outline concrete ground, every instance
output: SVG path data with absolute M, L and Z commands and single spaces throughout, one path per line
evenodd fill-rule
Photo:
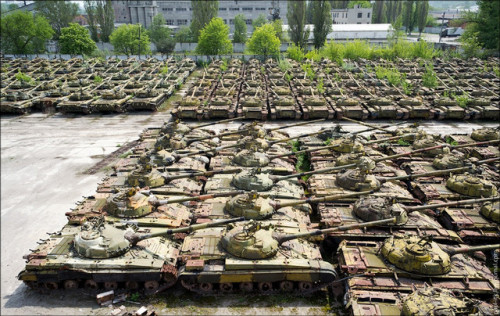
M 56 291 L 49 293 L 41 293 L 29 289 L 15 278 L 23 268 L 26 261 L 21 257 L 35 247 L 38 240 L 47 237 L 46 232 L 55 232 L 66 223 L 65 213 L 84 196 L 93 194 L 104 172 L 88 175 L 82 173 L 124 144 L 137 139 L 140 132 L 147 127 L 158 127 L 171 118 L 166 112 L 152 113 L 144 112 L 115 115 L 64 116 L 60 114 L 53 115 L 37 114 L 1 117 L 1 310 L 1 314 L 82 314 L 109 314 L 112 309 L 98 307 L 94 297 L 81 291 L 70 292 Z M 312 298 L 292 298 L 281 295 L 276 297 L 244 296 L 234 297 L 201 298 L 179 289 L 169 296 L 159 295 L 140 304 L 153 304 L 158 312 L 172 314 L 326 314 L 329 310 L 327 294 L 321 293 Z M 482 126 L 497 126 L 499 123 L 423 122 L 422 126 L 429 133 L 445 134 L 454 132 L 467 133 Z M 331 126 L 331 122 L 287 129 L 292 136 L 301 133 L 315 131 L 324 126 Z M 342 127 L 350 132 L 366 128 L 347 122 L 342 122 Z M 130 311 L 141 307 L 132 303 L 126 303 Z M 265 127 L 275 127 L 285 123 L 268 123 Z M 233 123 L 222 126 L 215 126 L 215 129 L 238 125 Z

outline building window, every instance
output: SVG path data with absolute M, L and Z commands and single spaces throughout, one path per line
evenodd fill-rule
M 174 25 L 174 20 L 170 19 L 167 19 L 166 21 L 166 25 Z
M 361 22 L 357 22 L 357 24 L 361 24 Z
M 231 8 L 228 10 L 233 11 L 239 11 L 239 8 Z
M 229 21 L 231 26 L 232 25 L 234 24 L 234 19 L 230 19 Z
M 370 18 L 370 12 L 367 13 L 367 18 Z
M 252 25 L 252 19 L 247 19 L 245 20 L 247 25 Z
M 224 21 L 224 24 L 227 24 L 227 19 L 222 20 Z
M 256 11 L 264 11 L 267 9 L 265 8 L 255 8 Z
M 220 7 L 219 10 L 220 11 L 227 11 L 227 8 Z
M 252 11 L 253 8 L 245 7 L 243 7 L 242 10 L 245 11 Z
M 177 20 L 177 25 L 187 25 L 188 21 L 187 19 L 183 19 L 181 20 Z
M 176 8 L 176 11 L 187 11 L 187 8 Z
M 362 12 L 359 12 L 357 15 L 358 18 L 362 18 Z
M 163 11 L 173 11 L 173 8 L 162 8 Z

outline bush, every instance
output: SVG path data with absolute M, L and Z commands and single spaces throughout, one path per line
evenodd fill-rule
M 316 62 L 320 61 L 321 59 L 321 55 L 319 51 L 315 49 L 314 49 L 310 51 L 305 55 L 306 60 L 307 59 L 312 60 Z
M 305 55 L 301 47 L 298 46 L 293 43 L 287 49 L 286 53 L 288 58 L 289 58 L 298 62 L 300 62 L 304 59 Z
M 432 64 L 426 65 L 426 70 L 424 74 L 422 76 L 422 84 L 426 87 L 431 88 L 435 88 L 437 85 L 437 76 L 433 69 L 433 68 Z
M 344 56 L 345 52 L 345 48 L 342 44 L 331 41 L 331 42 L 326 44 L 321 50 L 321 53 L 323 57 L 330 59 L 330 60 L 335 62 L 340 65 L 344 64 L 343 63 Z

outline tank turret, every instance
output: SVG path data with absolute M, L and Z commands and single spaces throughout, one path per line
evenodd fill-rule
M 485 250 L 494 250 L 500 248 L 500 244 L 471 247 L 467 246 L 458 248 L 444 250 L 436 243 L 428 238 L 424 238 L 406 235 L 402 236 L 395 235 L 387 239 L 384 243 L 381 249 L 382 255 L 392 264 L 398 268 L 408 272 L 423 275 L 440 275 L 448 273 L 451 269 L 451 256 L 462 253 L 467 253 Z
M 314 203 L 327 202 L 349 197 L 355 197 L 371 193 L 373 192 L 360 192 L 349 194 L 334 195 L 317 198 L 308 198 L 303 200 L 282 202 L 258 196 L 256 191 L 252 191 L 244 194 L 240 194 L 230 199 L 225 205 L 224 210 L 228 213 L 234 216 L 242 216 L 248 219 L 253 219 L 260 220 L 269 217 L 279 209 L 284 207 L 295 206 L 308 203 Z
M 162 237 L 179 233 L 183 233 L 205 228 L 225 225 L 244 220 L 244 218 L 236 218 L 225 220 L 215 221 L 207 223 L 193 225 L 185 227 L 173 229 L 168 229 L 160 232 L 147 234 L 136 234 L 132 228 L 122 224 L 106 224 L 102 218 L 98 219 L 90 222 L 86 222 L 81 228 L 80 232 L 75 236 L 74 245 L 76 251 L 81 257 L 96 259 L 103 259 L 117 257 L 127 252 L 132 247 L 142 240 L 157 237 Z
M 244 225 L 237 226 L 229 230 L 221 240 L 222 247 L 232 255 L 241 258 L 255 260 L 269 258 L 275 256 L 278 251 L 280 246 L 285 242 L 295 239 L 326 234 L 332 232 L 379 225 L 388 223 L 396 219 L 383 220 L 359 224 L 342 226 L 320 230 L 315 230 L 310 232 L 288 235 L 279 234 L 274 231 L 271 225 L 267 225 L 263 226 L 258 222 L 251 221 Z
M 471 174 L 463 174 L 451 175 L 446 182 L 446 187 L 451 190 L 458 193 L 465 195 L 477 197 L 486 197 L 495 196 L 498 194 L 497 189 L 493 183 L 487 180 L 483 179 Z
M 479 199 L 474 199 L 462 200 L 446 203 L 434 204 L 430 204 L 422 206 L 409 207 L 395 202 L 392 198 L 386 197 L 367 196 L 361 198 L 354 203 L 353 211 L 356 216 L 365 221 L 370 221 L 397 217 L 396 225 L 401 225 L 406 224 L 408 217 L 408 213 L 416 211 L 445 207 L 481 203 L 500 199 L 500 197 Z
M 481 214 L 485 217 L 497 223 L 500 223 L 500 203 L 498 202 L 487 202 L 482 205 L 480 209 Z
M 475 130 L 471 133 L 471 138 L 477 141 L 483 141 L 496 140 L 500 139 L 500 132 L 498 128 L 483 128 Z
M 402 315 L 406 316 L 429 315 L 478 315 L 482 314 L 475 314 L 478 311 L 477 302 L 466 297 L 457 297 L 449 290 L 437 287 L 424 286 L 424 288 L 416 290 L 402 300 Z
M 235 191 L 204 195 L 186 197 L 163 199 L 158 199 L 154 196 L 149 194 L 149 190 L 140 190 L 133 188 L 123 192 L 114 194 L 107 199 L 103 209 L 106 213 L 117 217 L 126 218 L 136 218 L 145 216 L 153 212 L 155 207 L 167 204 L 180 203 L 191 201 L 202 201 L 218 197 L 232 196 L 243 193 L 243 191 Z
M 228 174 L 240 172 L 242 170 L 237 168 L 231 169 L 215 170 L 203 172 L 197 172 L 176 174 L 162 173 L 156 170 L 152 170 L 150 166 L 146 165 L 141 169 L 135 170 L 130 173 L 128 177 L 128 184 L 132 186 L 151 187 L 158 187 L 170 182 L 170 181 L 178 179 L 194 178 L 204 176 L 211 176 L 215 174 Z
M 432 164 L 433 167 L 440 170 L 445 169 L 455 168 L 462 167 L 464 164 L 465 157 L 460 156 L 450 153 L 449 148 L 444 148 L 443 150 L 443 154 L 438 155 L 433 161 Z

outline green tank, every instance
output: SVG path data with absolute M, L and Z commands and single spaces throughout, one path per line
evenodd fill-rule
M 173 229 L 140 228 L 120 223 L 111 224 L 105 223 L 102 217 L 88 222 L 79 227 L 65 226 L 60 232 L 53 234 L 47 239 L 42 241 L 36 249 L 26 256 L 27 262 L 25 268 L 18 274 L 18 279 L 23 281 L 31 288 L 57 289 L 61 287 L 68 290 L 83 287 L 89 290 L 96 290 L 102 288 L 106 290 L 115 290 L 122 287 L 131 290 L 144 289 L 146 293 L 154 293 L 172 286 L 177 282 L 180 244 L 169 237 L 174 234 L 190 232 L 204 228 L 225 225 L 242 220 L 241 218 L 225 220 Z
M 484 297 L 491 296 L 499 287 L 499 281 L 489 269 L 481 262 L 464 254 L 484 250 L 496 250 L 500 245 L 491 245 L 475 247 L 452 247 L 439 244 L 428 237 L 421 237 L 396 234 L 382 242 L 356 241 L 343 240 L 340 244 L 338 251 L 339 266 L 342 276 L 348 277 L 347 286 L 349 290 L 405 291 L 410 291 L 415 286 L 421 288 L 426 281 L 442 288 L 455 291 L 461 291 L 466 294 L 476 294 Z M 468 286 L 473 283 L 474 287 Z
M 326 231 L 322 230 L 307 231 L 301 230 L 296 223 L 273 221 L 257 222 L 252 221 L 236 225 L 208 230 L 200 230 L 186 237 L 180 254 L 186 261 L 185 265 L 180 269 L 179 279 L 185 288 L 199 293 L 210 294 L 219 292 L 227 293 L 235 291 L 248 292 L 256 290 L 260 293 L 269 293 L 278 289 L 284 292 L 290 292 L 298 294 L 307 294 L 318 290 L 332 283 L 337 277 L 334 267 L 329 263 L 323 260 L 317 246 L 300 238 L 323 235 Z M 379 221 L 360 225 L 378 225 Z M 341 231 L 344 227 L 333 229 Z

